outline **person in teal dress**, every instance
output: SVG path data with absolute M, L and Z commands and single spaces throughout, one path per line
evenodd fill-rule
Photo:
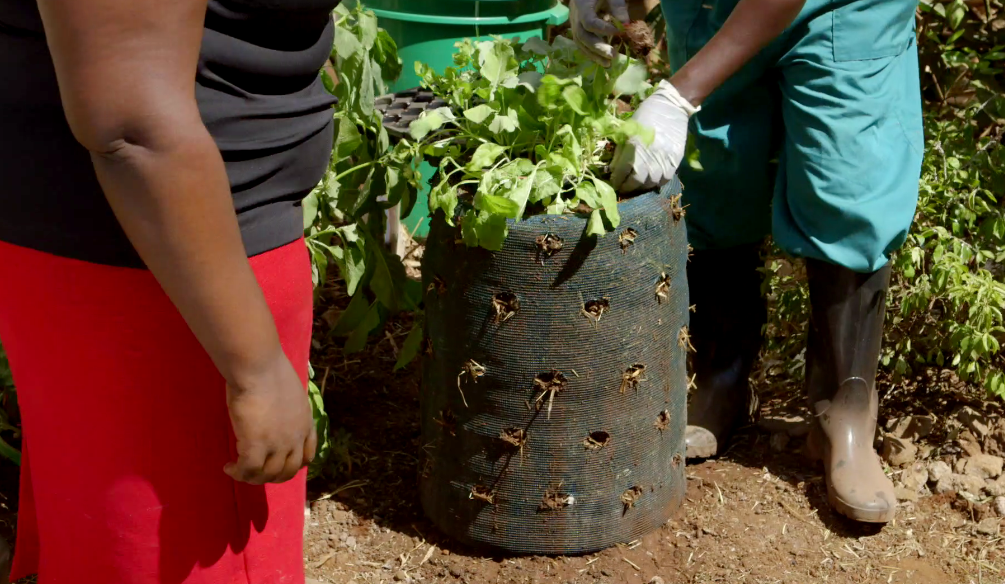
M 687 271 L 691 301 L 697 309 L 691 318 L 696 388 L 688 404 L 687 457 L 708 458 L 723 452 L 733 431 L 748 420 L 751 396 L 748 378 L 759 351 L 766 311 L 760 288 L 760 248 L 769 234 L 786 253 L 806 259 L 812 310 L 806 354 L 806 389 L 813 420 L 807 449 L 824 463 L 829 503 L 840 513 L 861 522 L 886 523 L 894 517 L 896 497 L 873 446 L 879 408 L 875 384 L 890 275 L 889 256 L 904 243 L 915 213 L 924 144 L 915 20 L 918 0 L 662 0 L 672 74 L 636 111 L 634 119 L 656 131 L 652 144 L 633 141 L 617 151 L 612 167 L 613 181 L 622 192 L 657 187 L 678 174 L 683 184 L 688 236 L 695 250 Z M 603 64 L 611 62 L 610 38 L 618 30 L 604 15 L 628 22 L 626 0 L 570 0 L 572 32 L 581 50 Z M 681 164 L 689 131 L 699 155 L 700 169 Z

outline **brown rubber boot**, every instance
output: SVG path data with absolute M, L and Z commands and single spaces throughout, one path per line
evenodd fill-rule
M 884 523 L 892 520 L 897 505 L 892 482 L 885 474 L 873 444 L 877 427 L 878 403 L 875 381 L 882 338 L 886 297 L 890 275 L 890 266 L 870 274 L 860 274 L 839 266 L 809 259 L 807 263 L 812 310 L 811 323 L 806 355 L 806 385 L 811 409 L 815 415 L 815 422 L 808 441 L 810 455 L 822 460 L 825 470 L 828 499 L 833 508 L 842 515 L 861 522 Z
M 696 309 L 690 317 L 690 338 L 695 350 L 691 360 L 696 388 L 690 397 L 685 436 L 687 459 L 714 457 L 724 450 L 732 433 L 750 419 L 750 396 L 749 375 L 760 348 L 766 309 L 761 293 L 761 277 L 757 270 L 761 263 L 758 244 L 728 249 L 695 251 L 688 265 L 689 299 Z

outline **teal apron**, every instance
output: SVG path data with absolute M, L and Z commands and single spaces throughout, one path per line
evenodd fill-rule
M 861 273 L 881 268 L 906 238 L 916 207 L 924 141 L 914 20 L 918 0 L 808 0 L 800 15 L 785 32 L 708 98 L 690 125 L 692 138 L 700 153 L 701 171 L 684 164 L 681 170 L 689 236 L 695 249 L 719 249 L 758 242 L 770 234 L 787 253 L 836 263 Z M 697 53 L 721 27 L 738 0 L 662 0 L 667 23 L 671 67 L 676 70 Z

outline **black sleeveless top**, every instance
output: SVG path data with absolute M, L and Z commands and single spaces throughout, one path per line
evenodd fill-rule
M 339 0 L 209 0 L 198 71 L 196 94 L 201 116 L 223 155 L 244 242 L 249 257 L 297 240 L 304 231 L 300 201 L 323 177 L 332 148 L 334 97 L 324 89 L 318 74 L 330 53 L 335 31 L 331 13 Z M 115 266 L 144 267 L 113 215 L 95 176 L 88 152 L 74 139 L 62 110 L 55 74 L 35 0 L 0 0 L 0 241 L 66 257 Z

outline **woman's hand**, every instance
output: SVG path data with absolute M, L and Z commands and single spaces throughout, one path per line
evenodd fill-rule
M 237 441 L 238 460 L 225 465 L 224 471 L 235 480 L 255 484 L 287 481 L 314 458 L 317 445 L 317 437 L 307 393 L 295 370 L 284 355 L 280 355 L 262 369 L 227 385 L 227 400 L 230 416 Z

